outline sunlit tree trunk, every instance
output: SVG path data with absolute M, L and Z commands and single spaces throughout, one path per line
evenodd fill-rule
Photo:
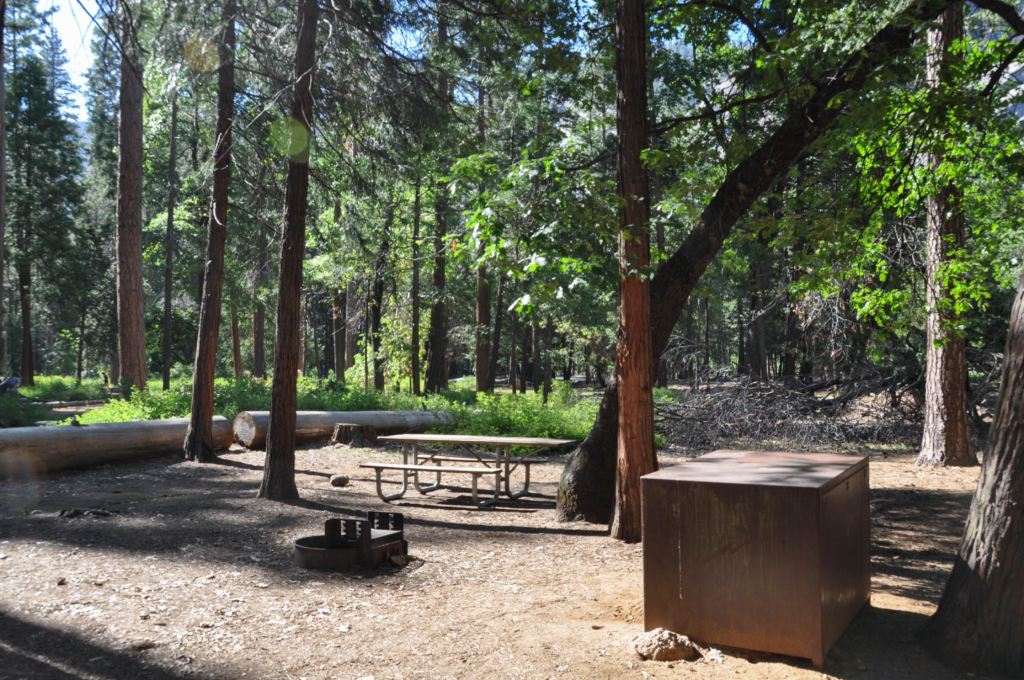
M 952 182 L 927 199 L 926 325 L 927 335 L 923 440 L 917 466 L 968 466 L 978 464 L 971 446 L 967 408 L 965 339 L 955 328 L 961 321 L 953 308 L 952 282 L 946 283 L 945 269 L 954 262 L 965 245 L 964 216 L 961 206 L 962 191 Z M 950 66 L 961 59 L 951 48 L 964 37 L 963 4 L 957 3 L 942 13 L 937 21 L 938 27 L 929 31 L 928 85 L 937 92 L 952 86 Z M 928 159 L 938 177 L 946 160 L 941 150 L 932 150 Z
M 145 389 L 148 381 L 144 312 L 142 238 L 143 124 L 143 98 L 142 65 L 131 16 L 122 16 L 118 149 L 116 259 L 119 342 L 120 378 L 140 389 Z
M 627 542 L 636 542 L 642 538 L 640 477 L 658 469 L 654 447 L 653 386 L 655 366 L 651 343 L 649 278 L 643 270 L 650 264 L 649 199 L 647 175 L 641 156 L 647 141 L 646 15 L 643 0 L 616 0 L 617 125 L 619 144 L 618 156 L 619 238 L 619 320 L 616 356 L 616 372 L 619 410 L 614 514 L 611 523 L 611 536 Z
M 234 73 L 235 33 L 235 0 L 226 0 L 222 7 L 221 19 L 224 25 L 224 32 L 220 47 L 220 65 L 218 75 L 218 110 L 213 155 L 214 161 L 212 195 L 209 213 L 205 269 L 193 379 L 190 419 L 184 445 L 185 459 L 208 463 L 215 460 L 212 430 L 215 368 L 221 321 L 225 250 L 232 155 L 232 127 L 234 115 L 235 82 Z M 232 336 L 237 337 L 237 319 L 232 318 Z M 240 373 L 240 356 L 235 365 L 236 378 Z
M 291 148 L 302 148 L 288 160 L 279 283 L 271 406 L 263 480 L 259 492 L 259 497 L 274 500 L 286 500 L 299 498 L 294 476 L 295 462 L 296 385 L 299 366 L 300 314 L 306 217 L 308 202 L 310 145 L 313 127 L 312 93 L 318 11 L 318 0 L 301 0 L 298 11 L 298 35 L 293 79 L 294 87 L 291 115 L 297 125 L 294 134 L 304 134 L 305 140 L 292 140 Z

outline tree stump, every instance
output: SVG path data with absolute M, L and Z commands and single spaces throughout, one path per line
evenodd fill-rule
M 376 446 L 377 442 L 377 435 L 374 427 L 367 425 L 360 425 L 349 423 L 336 423 L 330 444 L 343 444 L 352 447 L 362 448 Z

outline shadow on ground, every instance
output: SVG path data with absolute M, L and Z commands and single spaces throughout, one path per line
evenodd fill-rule
M 74 634 L 34 624 L 0 609 L 0 677 L 37 680 L 79 680 L 83 678 L 158 680 L 181 680 L 190 676 L 153 665 L 144 660 L 147 644 L 140 641 L 132 651 L 119 651 L 97 646 Z M 191 658 L 183 657 L 177 661 L 184 669 L 191 663 Z

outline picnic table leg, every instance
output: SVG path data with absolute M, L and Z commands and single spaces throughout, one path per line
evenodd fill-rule
M 480 509 L 494 506 L 499 499 L 500 482 L 496 473 L 494 476 L 494 489 L 492 498 L 480 501 L 478 497 L 478 482 L 483 473 L 472 473 L 472 484 L 473 502 Z
M 401 491 L 397 493 L 389 495 L 385 495 L 382 488 L 382 468 L 375 468 L 376 478 L 376 488 L 378 496 L 384 501 L 388 502 L 402 498 L 405 494 L 407 490 L 407 483 L 403 481 L 403 487 Z M 403 480 L 406 478 L 407 471 L 403 471 Z
M 523 488 L 519 491 L 512 493 L 510 486 L 510 482 L 511 470 L 510 466 L 511 452 L 511 447 L 506 447 L 505 452 L 505 478 L 504 482 L 505 488 L 505 494 L 512 499 L 517 499 L 526 495 L 529 492 L 531 463 L 523 462 L 519 464 L 524 468 L 525 479 Z
M 419 477 L 419 471 L 412 471 L 415 489 L 422 494 L 425 494 L 431 491 L 436 490 L 441 487 L 441 473 L 439 470 L 436 474 L 436 480 L 434 484 L 428 486 L 420 484 Z M 419 461 L 418 442 L 413 442 L 414 465 L 420 465 Z

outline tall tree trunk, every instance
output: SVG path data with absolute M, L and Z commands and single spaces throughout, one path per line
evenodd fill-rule
M 428 335 L 427 368 L 424 388 L 427 393 L 436 393 L 448 388 L 447 343 L 447 319 L 445 303 L 446 271 L 447 205 L 445 195 L 445 187 L 441 181 L 437 181 L 435 185 L 434 205 L 435 213 L 434 260 L 433 276 L 434 300 L 431 310 Z M 439 1 L 437 5 L 437 43 L 439 50 L 445 50 L 448 42 L 448 20 L 444 3 Z M 451 84 L 443 69 L 438 78 L 438 90 L 442 112 L 450 104 Z M 441 165 L 445 162 L 442 154 Z
M 241 377 L 243 369 L 240 342 L 240 333 L 239 322 L 235 306 L 233 304 L 230 309 L 231 319 L 232 355 L 234 377 L 237 379 Z
M 513 395 L 517 393 L 517 382 L 518 378 L 517 363 L 517 314 L 514 310 L 510 315 L 510 325 L 509 329 L 510 345 L 509 372 L 509 384 Z
M 120 368 L 119 351 L 116 342 L 111 349 L 110 374 L 110 385 L 113 387 L 117 387 L 120 383 Z
M 641 156 L 647 141 L 646 13 L 643 0 L 616 0 L 617 125 L 619 143 L 617 177 L 618 189 L 620 300 L 616 369 L 619 412 L 615 506 L 611 524 L 611 535 L 628 543 L 641 540 L 640 477 L 658 469 L 654 446 L 653 385 L 656 364 L 651 344 L 649 278 L 640 274 L 650 264 L 649 199 L 647 175 Z
M 553 323 L 552 316 L 549 314 L 546 319 L 546 326 L 544 336 L 544 364 L 543 387 L 543 402 L 547 404 L 552 388 L 552 354 L 553 332 Z
M 751 297 L 751 319 L 747 327 L 748 333 L 746 350 L 747 354 L 746 361 L 751 377 L 760 381 L 768 381 L 768 367 L 767 352 L 764 331 L 764 314 L 763 297 L 760 292 L 755 292 Z M 756 279 L 760 277 L 755 274 Z
M 374 271 L 374 277 L 370 307 L 371 334 L 373 358 L 374 388 L 379 391 L 383 391 L 385 387 L 384 362 L 381 353 L 381 318 L 390 248 L 390 234 L 394 211 L 394 204 L 389 202 L 380 248 Z
M 293 79 L 294 89 L 291 115 L 307 134 L 307 143 L 303 149 L 289 158 L 287 169 L 286 194 L 279 278 L 279 292 L 274 353 L 274 369 L 264 474 L 258 497 L 274 500 L 286 500 L 299 498 L 294 476 L 295 452 L 296 389 L 299 354 L 300 316 L 306 215 L 308 203 L 310 145 L 313 128 L 312 90 L 318 14 L 318 0 L 301 0 L 298 12 L 298 35 Z
M 148 379 L 144 311 L 142 238 L 143 122 L 143 100 L 142 65 L 136 40 L 136 33 L 131 17 L 122 16 L 119 111 L 117 199 L 116 215 L 117 303 L 118 311 L 120 378 L 140 389 L 146 389 Z
M 83 370 L 85 339 L 87 314 L 87 308 L 83 307 L 81 311 L 78 339 L 76 370 L 77 383 L 81 383 Z
M 523 327 L 522 354 L 520 385 L 520 390 L 523 394 L 527 394 L 528 384 L 528 376 L 532 376 L 532 365 L 528 363 L 528 359 L 531 355 L 531 350 L 532 326 L 528 323 L 524 321 Z
M 736 315 L 738 340 L 737 371 L 737 375 L 744 375 L 748 373 L 747 360 L 744 339 L 745 335 L 744 331 L 742 306 L 743 296 L 742 292 L 738 292 L 736 300 Z
M 971 446 L 967 408 L 965 338 L 956 328 L 961 320 L 953 308 L 952 282 L 946 283 L 945 269 L 958 258 L 956 253 L 965 247 L 964 218 L 961 205 L 962 191 L 952 181 L 929 197 L 927 203 L 926 329 L 927 333 L 923 440 L 917 466 L 977 466 L 977 459 Z M 937 92 L 953 87 L 950 68 L 960 57 L 950 49 L 964 37 L 963 3 L 956 3 L 944 12 L 937 21 L 939 28 L 928 31 L 928 85 Z M 928 160 L 938 176 L 944 176 L 940 168 L 946 163 L 942 150 L 930 151 Z M 939 93 L 938 100 L 942 102 L 944 95 Z
M 22 343 L 20 379 L 23 385 L 28 386 L 34 385 L 34 366 L 32 332 L 31 297 L 31 265 L 27 255 L 23 255 L 20 259 L 18 266 L 18 273 L 20 297 L 22 320 Z
M 266 307 L 260 296 L 260 290 L 262 286 L 268 264 L 268 251 L 265 227 L 262 214 L 264 192 L 261 191 L 256 219 L 257 225 L 257 265 L 253 285 L 253 298 L 255 309 L 253 319 L 253 344 L 254 364 L 253 375 L 257 378 L 266 379 L 265 356 L 265 341 Z M 265 184 L 267 172 L 266 165 L 262 164 L 258 177 L 258 183 L 261 188 Z
M 218 113 L 213 155 L 214 161 L 211 204 L 209 211 L 207 246 L 204 271 L 204 280 L 193 379 L 190 420 L 184 444 L 184 459 L 210 463 L 216 459 L 213 441 L 214 378 L 221 321 L 225 247 L 232 155 L 232 128 L 234 113 L 235 82 L 234 74 L 235 38 L 235 0 L 224 0 L 221 16 L 224 32 L 220 47 L 220 64 L 218 76 Z M 240 376 L 240 357 L 235 353 L 235 375 Z M 232 338 L 237 335 L 237 320 L 232 314 Z
M 332 300 L 332 312 L 334 348 L 334 367 L 336 379 L 340 384 L 345 384 L 345 362 L 346 332 L 346 321 L 345 317 L 346 307 L 346 292 L 340 288 L 336 288 Z
M 435 299 L 431 311 L 428 339 L 427 372 L 425 383 L 425 392 L 436 393 L 448 388 L 447 361 L 447 324 L 446 309 L 444 300 L 446 281 L 445 273 L 446 261 L 446 207 L 443 187 L 439 182 L 435 198 L 436 230 L 434 241 L 434 261 L 433 282 Z
M 944 6 L 916 1 L 825 78 L 818 79 L 819 86 L 812 91 L 802 105 L 794 105 L 775 131 L 749 156 L 737 164 L 724 179 L 679 247 L 659 268 L 650 285 L 652 348 L 654 357 L 660 358 L 691 292 L 741 216 L 802 153 L 804 149 L 817 140 L 846 109 L 836 99 L 845 92 L 859 90 L 878 67 L 887 63 L 901 50 L 907 49 L 913 43 L 914 27 L 931 20 L 941 12 Z M 610 389 L 605 391 L 594 427 L 581 446 L 572 453 L 563 472 L 558 493 L 558 518 L 563 521 L 584 520 L 604 523 L 610 518 L 614 494 L 602 494 L 609 487 L 608 470 L 616 468 L 607 460 L 609 439 L 617 441 L 619 412 L 616 393 Z
M 163 352 L 163 391 L 169 390 L 170 385 L 171 353 L 171 336 L 173 281 L 174 212 L 175 208 L 176 180 L 176 134 L 178 107 L 177 100 L 177 89 L 172 97 L 170 131 L 170 139 L 168 181 L 167 220 L 164 253 L 165 258 L 164 277 Z
M 6 126 L 6 83 L 4 58 L 5 54 L 6 14 L 7 0 L 0 0 L 0 373 L 4 372 L 4 364 L 7 354 L 7 348 L 6 337 L 3 332 L 4 326 L 3 307 L 6 265 L 6 255 L 5 246 L 7 221 L 6 216 L 7 161 Z
M 534 310 L 531 317 L 532 325 L 532 377 L 535 394 L 541 392 L 543 377 L 542 375 L 543 367 L 541 360 L 541 352 L 542 344 L 541 329 L 538 316 L 536 310 Z
M 952 572 L 936 612 L 922 632 L 921 639 L 937 658 L 954 666 L 1016 676 L 1024 673 L 1024 573 L 1024 280 L 1022 276 L 1011 315 L 1005 351 L 999 394 L 977 488 Z
M 419 245 L 421 208 L 420 185 L 419 176 L 416 177 L 413 222 L 412 257 L 412 279 L 411 302 L 412 306 L 411 353 L 411 382 L 413 394 L 417 396 L 421 395 L 420 382 L 421 373 L 420 358 L 420 252 Z
M 312 338 L 314 376 L 319 380 L 320 376 L 320 352 L 318 328 L 319 328 L 319 303 L 312 291 L 310 291 L 307 306 L 307 316 L 312 332 L 313 340 Z
M 499 276 L 493 336 L 490 345 L 490 353 L 485 390 L 488 392 L 493 392 L 495 388 L 500 348 L 504 311 L 504 297 L 505 275 L 503 270 Z
M 359 305 L 358 287 L 357 282 L 353 279 L 346 284 L 346 326 L 345 349 L 345 369 L 351 368 L 354 364 L 357 349 L 360 324 L 358 311 Z
M 306 362 L 307 326 L 307 313 L 308 309 L 307 302 L 307 295 L 300 293 L 300 324 L 298 366 L 298 375 L 306 376 Z
M 476 272 L 476 315 L 475 338 L 476 342 L 475 363 L 475 376 L 476 392 L 487 391 L 487 373 L 490 361 L 491 288 L 491 284 L 487 277 L 486 265 L 478 265 Z

